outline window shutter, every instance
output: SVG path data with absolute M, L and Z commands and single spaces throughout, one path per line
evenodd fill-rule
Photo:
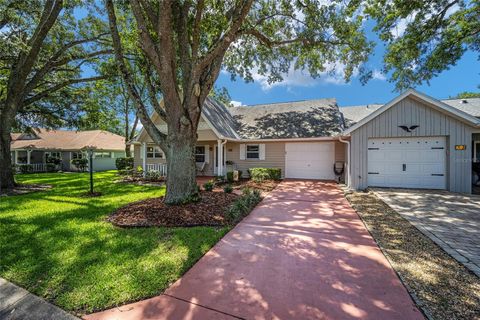
M 142 144 L 140 147 L 140 159 L 143 159 L 144 157 L 144 147 Z
M 244 144 L 240 144 L 240 160 L 245 160 L 246 156 L 246 145 Z
M 205 150 L 205 163 L 209 163 L 209 145 L 206 145 L 204 146 Z
M 265 160 L 265 144 L 259 144 L 259 160 Z

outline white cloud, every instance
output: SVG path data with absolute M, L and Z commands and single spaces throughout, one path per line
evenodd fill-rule
M 380 70 L 374 69 L 372 75 L 372 79 L 375 80 L 385 81 L 386 79 L 386 77 Z
M 234 107 L 242 106 L 243 105 L 241 101 L 238 101 L 232 100 L 231 103 Z
M 287 73 L 282 75 L 283 79 L 282 81 L 269 84 L 266 76 L 258 74 L 254 69 L 252 72 L 252 76 L 255 82 L 259 83 L 263 91 L 267 91 L 275 87 L 310 87 L 322 83 L 342 85 L 346 84 L 344 79 L 345 71 L 345 65 L 338 63 L 331 63 L 326 66 L 326 71 L 320 73 L 320 77 L 313 78 L 307 70 L 294 70 L 293 64 Z M 355 70 L 352 76 L 354 77 L 359 73 Z

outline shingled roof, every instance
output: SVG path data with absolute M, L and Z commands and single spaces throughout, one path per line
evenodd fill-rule
M 29 147 L 37 149 L 50 150 L 80 150 L 88 146 L 93 146 L 99 150 L 104 150 L 123 151 L 125 148 L 125 144 L 124 137 L 110 132 L 101 130 L 81 131 L 53 130 L 42 129 L 35 130 L 34 135 L 29 134 L 27 135 L 14 133 L 10 136 L 12 137 L 11 150 L 20 149 Z
M 229 108 L 228 110 L 236 122 L 236 129 L 239 135 L 244 139 L 264 139 L 297 138 L 324 137 L 332 136 L 340 133 L 344 128 L 343 118 L 339 110 L 335 99 L 321 99 L 314 100 L 246 106 L 234 107 Z

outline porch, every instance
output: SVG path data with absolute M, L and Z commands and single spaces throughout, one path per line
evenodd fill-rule
M 195 148 L 195 155 L 197 171 L 197 175 L 209 177 L 216 176 L 222 176 L 226 174 L 228 167 L 226 157 L 226 141 L 220 140 L 213 140 L 203 141 L 199 140 Z M 144 142 L 139 145 L 141 147 L 135 149 L 135 159 L 140 159 L 141 163 L 136 162 L 135 167 L 140 166 L 144 172 L 144 174 L 148 174 L 148 172 L 157 172 L 162 176 L 167 176 L 167 166 L 165 153 L 158 146 L 153 143 Z
M 17 168 L 17 172 L 19 167 L 23 165 L 27 165 L 29 167 L 28 172 L 47 172 L 49 167 L 49 159 L 53 158 L 57 158 L 62 160 L 62 153 L 57 151 L 37 150 L 39 149 L 28 148 L 30 149 L 16 149 L 11 153 L 12 158 L 12 162 Z M 57 163 L 55 169 L 60 170 L 62 167 L 62 163 Z

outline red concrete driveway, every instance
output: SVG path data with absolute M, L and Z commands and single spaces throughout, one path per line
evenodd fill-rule
M 314 181 L 284 181 L 256 207 L 254 211 L 231 231 L 190 270 L 163 294 L 154 298 L 88 316 L 86 319 L 310 319 L 424 319 L 407 292 L 355 212 L 334 183 Z

